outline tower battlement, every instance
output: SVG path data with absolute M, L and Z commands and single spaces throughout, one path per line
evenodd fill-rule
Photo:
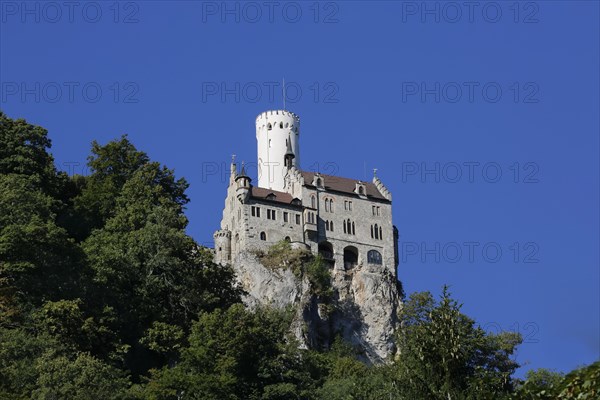
M 292 112 L 285 110 L 269 110 L 259 114 L 256 119 L 256 123 L 257 127 L 263 123 L 267 124 L 266 123 L 267 120 L 271 120 L 281 118 L 289 118 L 294 120 L 298 125 L 300 122 L 300 117 L 296 114 Z

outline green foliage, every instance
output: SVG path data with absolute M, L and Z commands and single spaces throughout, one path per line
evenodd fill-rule
M 0 399 L 29 399 L 31 393 L 36 386 L 36 381 L 38 376 L 38 372 L 35 367 L 37 360 L 42 354 L 50 349 L 58 348 L 59 346 L 56 340 L 50 337 L 44 336 L 37 336 L 22 328 L 10 329 L 0 328 Z
M 513 390 L 511 376 L 519 365 L 510 358 L 521 339 L 520 335 L 513 333 L 503 333 L 499 335 L 487 334 L 469 318 L 460 312 L 461 307 L 444 288 L 440 301 L 436 302 L 428 292 L 413 294 L 405 304 L 402 314 L 402 328 L 398 334 L 398 344 L 400 359 L 397 370 L 398 378 L 409 396 L 424 396 L 431 399 L 440 399 L 503 398 Z
M 144 344 L 150 349 L 158 353 L 168 357 L 177 354 L 182 347 L 184 340 L 184 331 L 180 326 L 167 324 L 162 322 L 157 322 L 155 321 L 150 328 L 146 331 L 145 336 L 141 338 L 140 343 Z
M 529 371 L 526 381 L 521 385 L 516 393 L 512 398 L 518 400 L 533 400 L 541 399 L 546 400 L 555 399 L 564 400 L 577 399 L 588 400 L 600 398 L 600 361 L 588 366 L 573 371 L 566 375 L 544 369 L 533 371 Z
M 159 399 L 173 399 L 184 393 L 195 399 L 274 399 L 307 398 L 302 394 L 312 388 L 310 375 L 295 342 L 289 336 L 290 314 L 267 309 L 258 309 L 252 312 L 239 303 L 226 310 L 218 309 L 210 313 L 202 313 L 198 321 L 194 323 L 189 339 L 189 347 L 183 350 L 180 362 L 173 368 L 155 371 L 153 380 L 148 386 L 147 397 Z
M 302 278 L 303 274 L 303 265 L 311 259 L 311 254 L 308 250 L 299 248 L 297 249 L 292 249 L 289 241 L 282 240 L 277 243 L 269 247 L 266 253 L 262 251 L 256 251 L 262 265 L 273 270 L 282 269 L 290 269 L 298 279 Z
M 74 359 L 64 356 L 59 356 L 49 353 L 42 356 L 37 363 L 38 378 L 31 398 L 35 400 L 58 399 L 83 400 L 98 398 L 110 400 L 124 399 L 128 398 L 127 393 L 130 384 L 126 376 L 118 369 L 104 363 L 88 354 L 82 353 L 76 354 Z
M 309 251 L 305 249 L 292 249 L 290 242 L 283 240 L 269 247 L 266 253 L 261 251 L 256 252 L 261 262 L 265 267 L 275 270 L 280 269 L 287 269 L 291 270 L 296 278 L 300 279 L 307 278 L 310 284 L 310 288 L 312 293 L 324 299 L 330 298 L 333 293 L 331 282 L 331 276 L 329 268 L 326 263 L 320 255 L 315 256 Z

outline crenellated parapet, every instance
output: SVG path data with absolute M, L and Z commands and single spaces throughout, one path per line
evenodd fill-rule
M 216 239 L 231 239 L 231 231 L 222 229 L 217 231 L 213 234 L 213 238 Z
M 287 126 L 294 128 L 299 127 L 300 121 L 300 117 L 296 114 L 292 112 L 285 110 L 271 110 L 260 113 L 257 117 L 256 120 L 256 127 L 258 128 L 271 122 L 279 121 L 292 122 Z M 289 126 L 293 124 L 295 126 Z
M 378 176 L 374 176 L 372 182 L 376 187 L 377 189 L 387 200 L 392 201 L 392 195 L 390 191 L 387 188 L 381 181 Z

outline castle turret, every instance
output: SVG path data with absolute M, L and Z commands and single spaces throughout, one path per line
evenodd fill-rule
M 235 181 L 237 186 L 236 191 L 236 196 L 241 203 L 245 203 L 249 196 L 251 187 L 250 183 L 252 179 L 247 176 L 244 163 L 243 162 L 240 174 L 236 176 Z
M 215 250 L 214 259 L 215 263 L 220 264 L 225 264 L 230 263 L 231 259 L 231 232 L 228 230 L 218 230 L 213 235 L 215 246 Z
M 256 132 L 258 156 L 258 187 L 267 188 L 280 191 L 284 191 L 284 178 L 288 169 L 294 166 L 299 168 L 300 160 L 299 135 L 300 129 L 300 121 L 298 116 L 291 112 L 283 110 L 265 111 L 259 115 L 256 120 Z M 286 164 L 289 159 L 290 165 Z

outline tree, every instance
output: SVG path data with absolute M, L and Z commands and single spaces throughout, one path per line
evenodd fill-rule
M 120 193 L 124 186 L 140 168 L 147 166 L 150 162 L 146 153 L 137 150 L 124 134 L 119 140 L 114 140 L 103 146 L 94 140 L 91 151 L 92 155 L 88 157 L 88 167 L 91 172 L 90 176 L 79 183 L 81 193 L 74 200 L 74 207 L 76 215 L 84 222 L 77 227 L 78 236 L 82 241 L 93 229 L 102 227 L 111 216 L 113 216 Z M 165 167 L 160 168 L 159 163 L 152 163 L 151 167 L 154 171 L 153 179 L 155 184 L 163 189 L 165 194 L 169 196 L 172 201 L 182 207 L 190 201 L 185 194 L 188 184 L 183 178 L 175 180 L 173 172 Z
M 202 313 L 198 321 L 194 323 L 189 339 L 189 346 L 182 351 L 181 360 L 175 367 L 154 372 L 154 378 L 148 385 L 147 397 L 157 399 L 175 399 L 183 395 L 192 399 L 307 399 L 315 390 L 311 369 L 294 341 L 288 335 L 291 314 L 265 309 L 258 309 L 253 312 L 245 309 L 242 304 L 236 304 L 226 310 L 218 309 L 210 313 Z
M 47 151 L 51 146 L 51 142 L 44 128 L 32 125 L 23 119 L 12 120 L 0 110 L 0 175 L 16 175 L 27 177 L 35 188 L 41 190 L 53 198 L 59 198 L 62 187 L 67 179 L 66 174 L 57 172 L 52 155 Z
M 435 301 L 429 292 L 413 294 L 404 306 L 401 318 L 401 328 L 398 334 L 399 359 L 396 364 L 398 382 L 408 397 L 438 399 L 470 399 L 506 397 L 513 389 L 512 374 L 519 365 L 510 358 L 522 338 L 516 333 L 487 334 L 469 318 L 460 312 L 461 307 L 450 295 L 445 286 L 439 303 Z
M 536 371 L 529 371 L 525 382 L 521 385 L 513 398 L 516 400 L 549 400 L 557 399 L 564 400 L 577 399 L 588 400 L 600 398 L 600 362 L 596 362 L 588 366 L 577 369 L 565 375 L 545 369 L 540 369 Z
M 129 398 L 127 392 L 130 385 L 128 380 L 123 372 L 85 353 L 76 354 L 73 360 L 66 356 L 55 356 L 51 352 L 41 357 L 37 363 L 38 376 L 35 389 L 32 393 L 32 399 L 38 400 L 55 399 L 85 400 L 94 399 L 119 400 Z

